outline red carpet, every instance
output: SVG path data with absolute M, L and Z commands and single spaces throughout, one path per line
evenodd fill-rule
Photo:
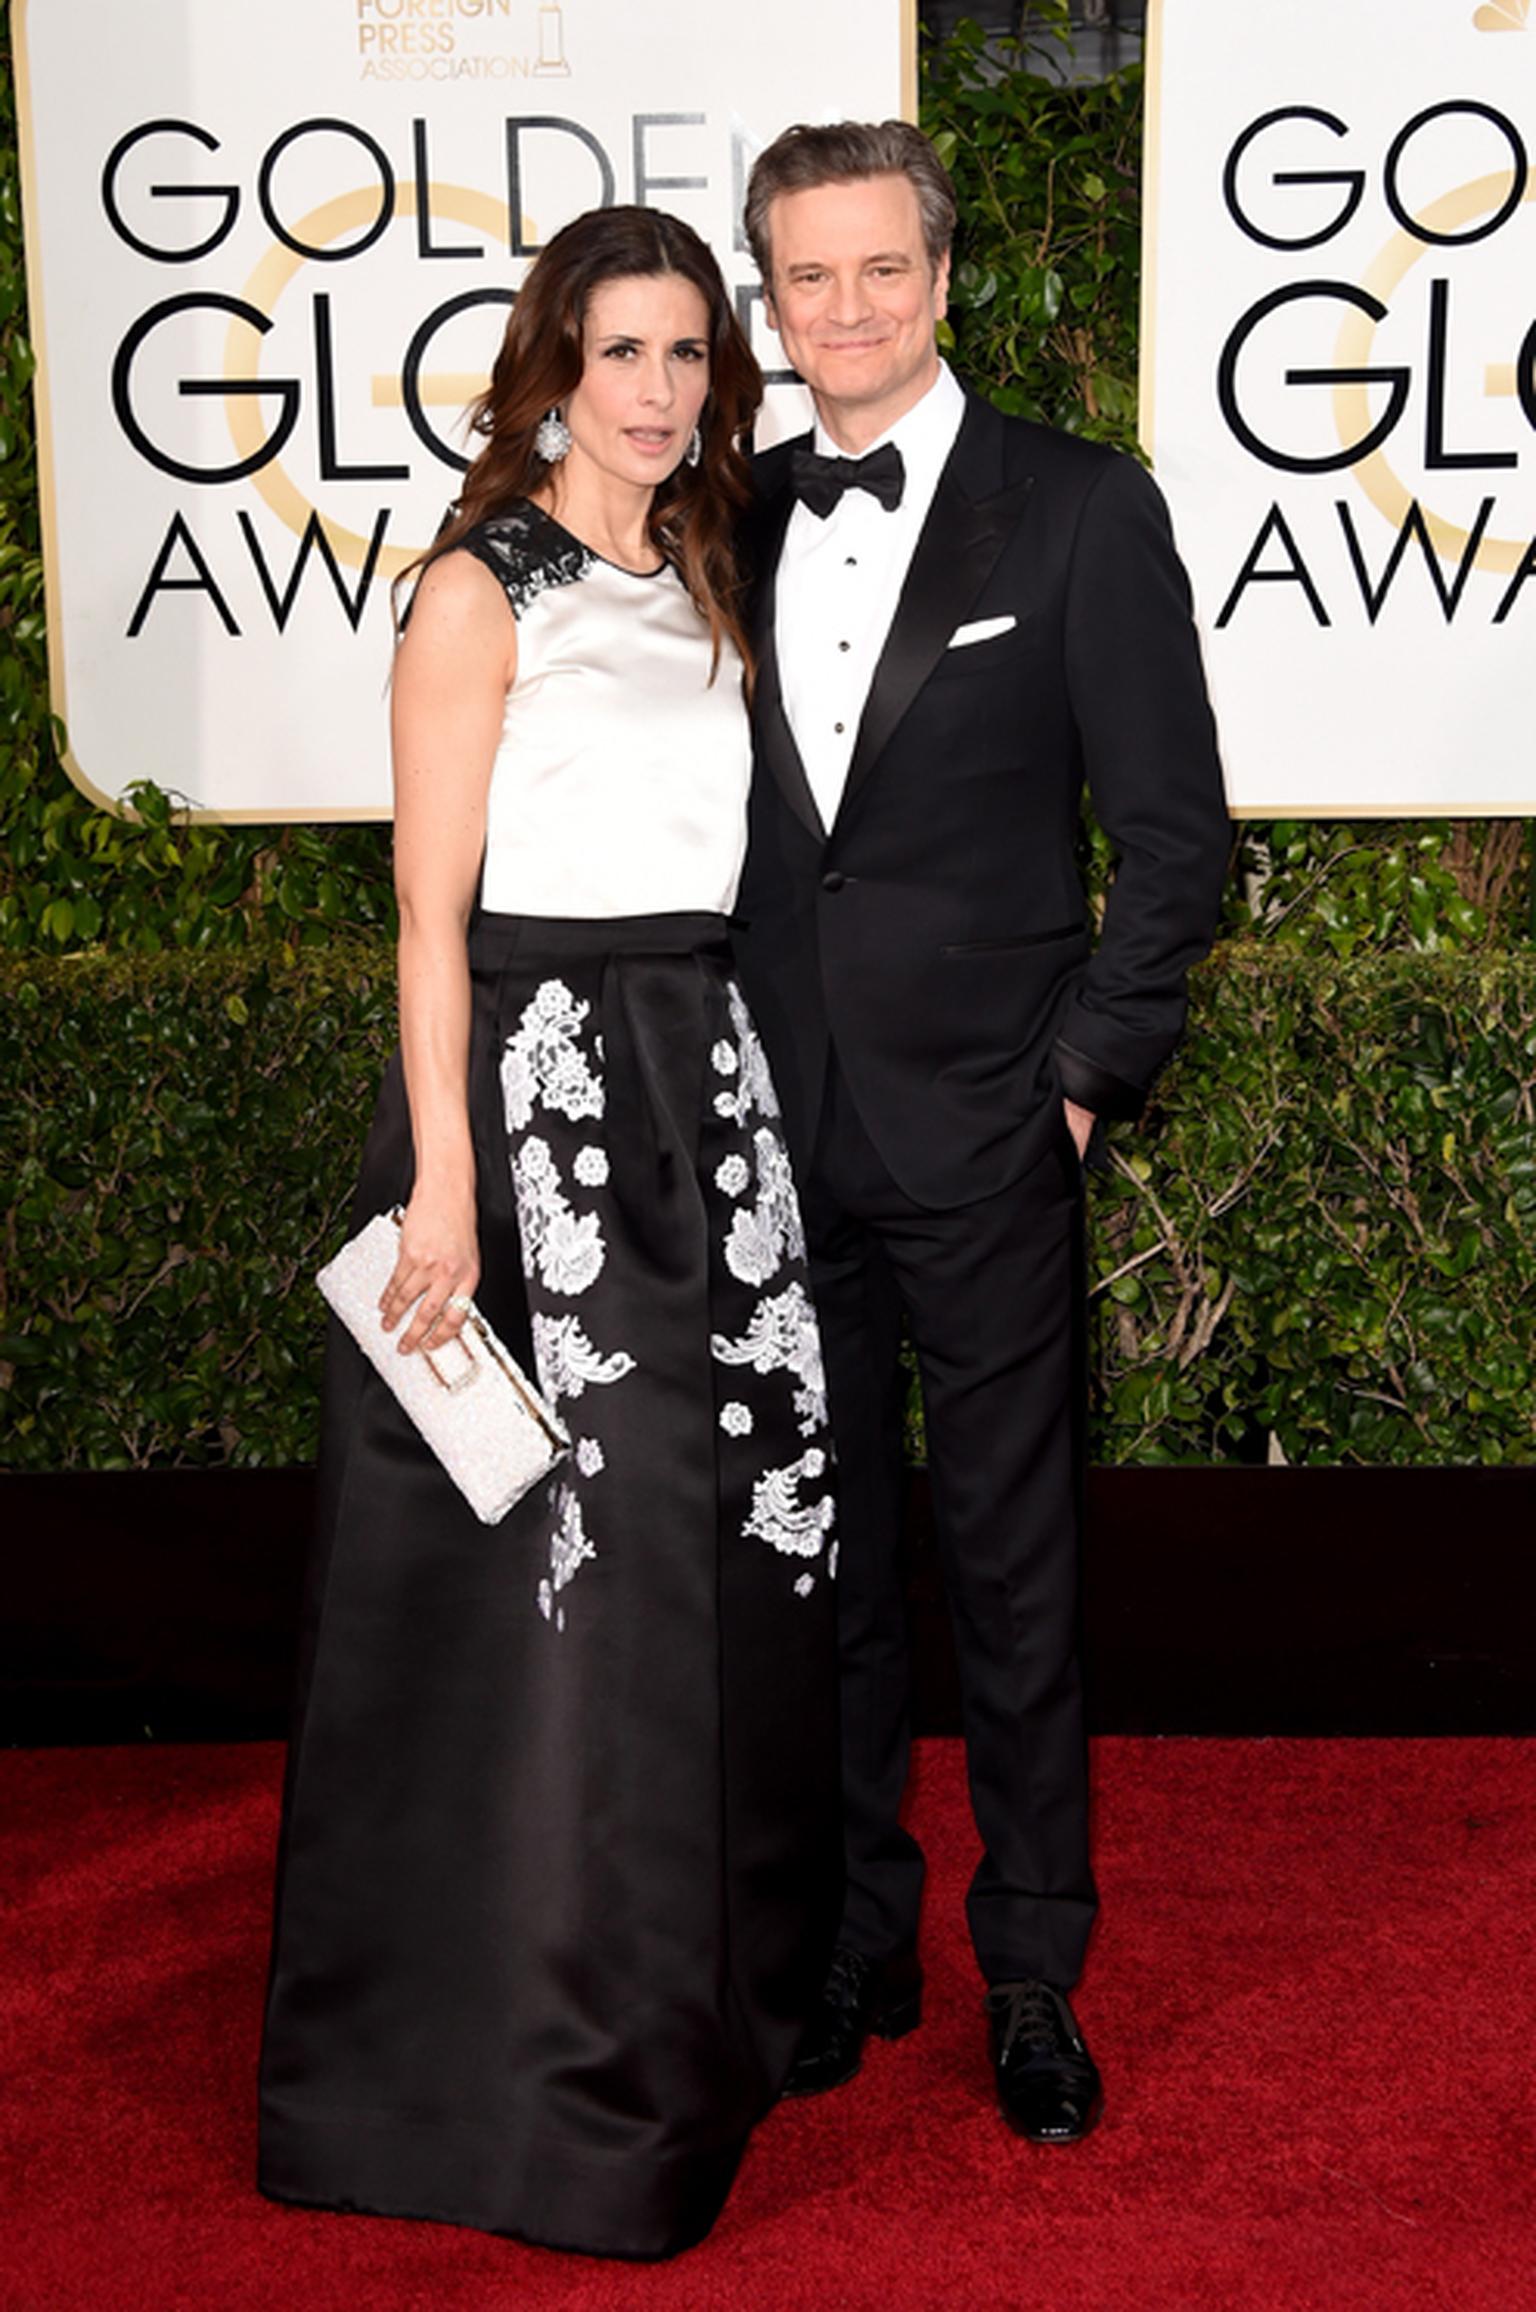
M 8 2312 L 525 2312 L 660 2308 L 673 2312 L 898 2312 L 941 2306 L 1029 2307 L 1029 2312 L 1306 2312 L 1524 2312 L 1536 2307 L 1536 1750 L 1509 1741 L 1113 1742 L 1098 1745 L 1098 1848 L 1106 1914 L 1078 2006 L 1108 2079 L 1107 2117 L 1086 2146 L 1051 2152 L 1014 2143 L 993 2113 L 959 1903 L 972 1855 L 956 1744 L 925 1745 L 914 1817 L 932 1857 L 929 2012 L 920 2033 L 874 2050 L 855 2084 L 818 2102 L 782 2108 L 758 2134 L 725 2217 L 704 2247 L 668 2267 L 614 2267 L 433 2226 L 318 2215 L 268 2205 L 254 2194 L 252 2087 L 280 1757 L 265 1745 L 0 1754 L 6 1948 L 0 1985 L 0 2302 Z

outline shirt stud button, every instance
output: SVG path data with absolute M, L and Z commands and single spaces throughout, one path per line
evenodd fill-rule
M 844 735 L 846 725 L 842 721 L 838 721 L 833 725 L 835 734 L 840 735 Z
M 850 641 L 842 640 L 838 644 L 839 651 L 845 653 L 849 651 L 851 647 Z

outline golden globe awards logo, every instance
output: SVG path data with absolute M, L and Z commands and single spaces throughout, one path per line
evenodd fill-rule
M 104 210 L 115 232 L 147 265 L 165 273 L 195 258 L 202 275 L 253 208 L 271 239 L 253 269 L 226 288 L 207 285 L 151 297 L 118 341 L 110 368 L 111 407 L 127 444 L 150 469 L 198 491 L 203 504 L 177 506 L 160 537 L 124 631 L 135 640 L 168 596 L 198 594 L 232 637 L 243 632 L 224 565 L 232 552 L 249 562 L 274 629 L 284 632 L 313 569 L 323 573 L 348 624 L 357 631 L 373 580 L 399 574 L 426 540 L 392 542 L 396 497 L 425 456 L 453 478 L 467 465 L 450 424 L 485 384 L 486 369 L 441 371 L 433 360 L 442 337 L 484 308 L 507 311 L 515 294 L 504 277 L 440 296 L 431 289 L 437 263 L 483 264 L 488 255 L 531 256 L 539 241 L 522 203 L 527 160 L 518 127 L 510 123 L 505 148 L 507 198 L 437 180 L 429 122 L 413 121 L 409 163 L 402 172 L 383 141 L 359 121 L 323 116 L 293 123 L 264 146 L 250 184 L 200 177 L 171 155 L 217 155 L 223 140 L 202 122 L 138 123 L 115 143 L 102 174 Z M 382 329 L 369 263 L 388 237 L 403 236 L 426 297 Z M 232 505 L 232 527 L 209 506 L 206 493 L 248 483 L 300 542 L 286 569 L 276 568 L 246 505 Z M 227 451 L 192 446 L 179 405 L 200 400 L 221 404 L 229 433 Z M 198 373 L 191 352 L 214 317 L 224 322 L 222 358 L 214 374 Z M 289 202 L 286 188 L 299 171 L 339 187 L 311 205 Z M 364 488 L 376 499 L 363 527 L 350 512 Z M 367 406 L 359 408 L 358 357 L 366 336 Z M 140 200 L 128 197 L 129 176 L 140 180 Z
M 1536 587 L 1536 16 L 1528 0 L 1400 0 L 1340 9 L 1336 0 L 1153 0 L 1150 13 L 1142 425 L 1191 575 L 1234 808 L 1258 816 L 1528 811 L 1536 800 L 1536 774 L 1525 735 Z
M 14 0 L 33 320 L 38 339 L 51 663 L 74 776 L 106 801 L 147 777 L 219 817 L 379 816 L 387 811 L 390 585 L 432 540 L 474 448 L 466 427 L 530 260 L 573 215 L 619 202 L 674 210 L 711 241 L 749 327 L 761 293 L 738 223 L 752 153 L 804 108 L 804 52 L 826 16 L 815 0 L 783 0 L 776 12 L 715 12 L 698 0 L 263 0 L 259 42 L 236 43 L 188 0 Z M 902 9 L 888 0 L 847 0 L 818 55 L 818 102 L 847 115 L 886 117 L 906 106 Z
M 570 75 L 563 0 L 351 0 L 356 20 L 356 38 L 361 80 L 384 82 L 436 82 L 566 78 Z M 533 48 L 515 44 L 531 18 L 535 18 Z
M 280 634 L 315 585 L 357 632 L 373 586 L 408 569 L 432 535 L 396 536 L 397 497 L 427 470 L 444 471 L 432 521 L 467 463 L 460 419 L 488 382 L 489 364 L 443 361 L 443 346 L 485 345 L 487 308 L 498 326 L 516 297 L 504 267 L 481 283 L 436 294 L 440 267 L 492 273 L 485 260 L 532 258 L 546 236 L 536 220 L 618 198 L 621 158 L 580 119 L 552 111 L 482 120 L 478 155 L 501 173 L 498 190 L 453 182 L 440 173 L 436 124 L 413 116 L 403 152 L 359 118 L 321 116 L 293 121 L 262 146 L 250 182 L 231 181 L 217 164 L 226 140 L 204 121 L 139 121 L 115 140 L 101 173 L 103 215 L 118 240 L 147 266 L 175 278 L 191 262 L 204 280 L 254 215 L 270 239 L 244 279 L 151 297 L 117 342 L 110 370 L 111 406 L 127 445 L 154 472 L 204 491 L 248 484 L 299 543 L 285 562 L 276 561 L 245 505 L 232 506 L 232 522 L 178 505 L 157 539 L 124 629 L 136 641 L 172 599 L 197 596 L 232 638 L 245 631 L 226 572 L 231 555 L 256 578 L 261 615 Z M 703 173 L 677 173 L 667 140 L 708 125 L 702 112 L 636 112 L 626 122 L 633 197 L 645 204 L 657 188 L 707 190 Z M 486 20 L 478 0 L 354 0 L 383 14 L 376 30 L 452 32 L 449 5 Z M 186 443 L 185 403 L 222 402 L 229 448 L 197 453 Z M 537 65 L 554 82 L 568 76 L 563 6 L 543 0 Z M 212 316 L 225 321 L 218 373 L 201 374 L 182 351 Z M 387 262 L 397 283 L 404 261 L 416 286 L 415 311 L 392 300 L 384 329 L 373 268 Z M 726 148 L 730 182 L 742 181 L 748 157 L 737 141 Z M 392 452 L 379 454 L 379 413 L 388 413 Z M 364 407 L 356 355 L 370 348 Z M 376 499 L 360 522 L 353 510 L 364 486 Z M 744 313 L 759 291 L 746 280 L 739 297 Z M 554 195 L 557 152 L 561 181 L 576 197 Z M 337 188 L 306 201 L 298 186 Z
M 1497 534 L 1497 489 L 1485 490 L 1467 522 L 1435 510 L 1434 491 L 1442 476 L 1501 474 L 1519 465 L 1518 432 L 1536 433 L 1536 316 L 1526 319 L 1511 359 L 1481 361 L 1484 396 L 1515 407 L 1517 422 L 1489 431 L 1452 388 L 1476 358 L 1457 342 L 1458 285 L 1476 266 L 1486 301 L 1486 245 L 1516 229 L 1533 194 L 1530 153 L 1515 117 L 1480 98 L 1449 98 L 1418 110 L 1396 128 L 1374 166 L 1363 165 L 1348 122 L 1324 105 L 1299 103 L 1275 107 L 1243 125 L 1226 154 L 1221 191 L 1229 220 L 1253 247 L 1307 260 L 1301 276 L 1264 292 L 1238 316 L 1224 339 L 1217 366 L 1217 401 L 1230 434 L 1256 464 L 1278 475 L 1349 474 L 1396 532 L 1386 559 L 1372 567 L 1351 500 L 1335 498 L 1334 510 L 1364 617 L 1373 625 L 1392 607 L 1411 547 L 1421 562 L 1447 624 L 1458 615 L 1473 569 L 1506 572 L 1510 582 L 1486 611 L 1496 626 L 1509 617 L 1536 568 L 1536 537 Z M 1278 495 L 1270 503 L 1215 619 L 1218 630 L 1240 613 L 1255 587 L 1294 586 L 1321 627 L 1335 616 L 1314 573 L 1298 519 Z M 1315 254 L 1337 243 L 1360 212 L 1371 191 L 1395 227 L 1359 275 L 1332 275 Z M 1328 392 L 1335 439 L 1306 446 L 1275 410 L 1277 365 L 1286 395 Z M 1287 336 L 1315 337 L 1321 317 L 1331 315 L 1338 329 L 1332 361 L 1322 364 L 1288 357 Z M 1443 175 L 1445 153 L 1473 149 L 1487 160 L 1473 177 L 1424 196 Z M 1508 327 L 1529 271 L 1526 249 L 1498 266 Z M 1266 415 L 1255 414 L 1246 381 L 1256 368 L 1268 386 Z M 1380 359 L 1377 342 L 1390 322 L 1408 358 Z M 1411 487 L 1398 468 L 1411 461 L 1419 473 Z

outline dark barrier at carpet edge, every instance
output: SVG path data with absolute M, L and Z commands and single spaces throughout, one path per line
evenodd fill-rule
M 1536 1730 L 1536 1466 L 1509 1468 L 1340 1469 L 1118 1468 L 1090 1472 L 1085 1617 L 1092 1722 L 1097 1732 L 1151 1734 L 1528 1733 Z M 0 1741 L 15 1743 L 266 1737 L 282 1731 L 312 1496 L 312 1472 L 296 1469 L 0 1475 L 7 1550 L 0 1628 Z M 958 1731 L 958 1694 L 923 1473 L 910 1480 L 908 1523 L 919 1732 Z

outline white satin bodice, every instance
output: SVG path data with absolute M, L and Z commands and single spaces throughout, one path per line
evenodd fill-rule
M 641 576 L 603 560 L 536 507 L 524 503 L 473 530 L 463 542 L 502 582 L 518 624 L 517 672 L 507 702 L 490 786 L 481 903 L 490 912 L 592 918 L 678 911 L 730 912 L 744 854 L 750 745 L 739 655 L 727 645 L 712 683 L 710 634 L 672 568 Z

